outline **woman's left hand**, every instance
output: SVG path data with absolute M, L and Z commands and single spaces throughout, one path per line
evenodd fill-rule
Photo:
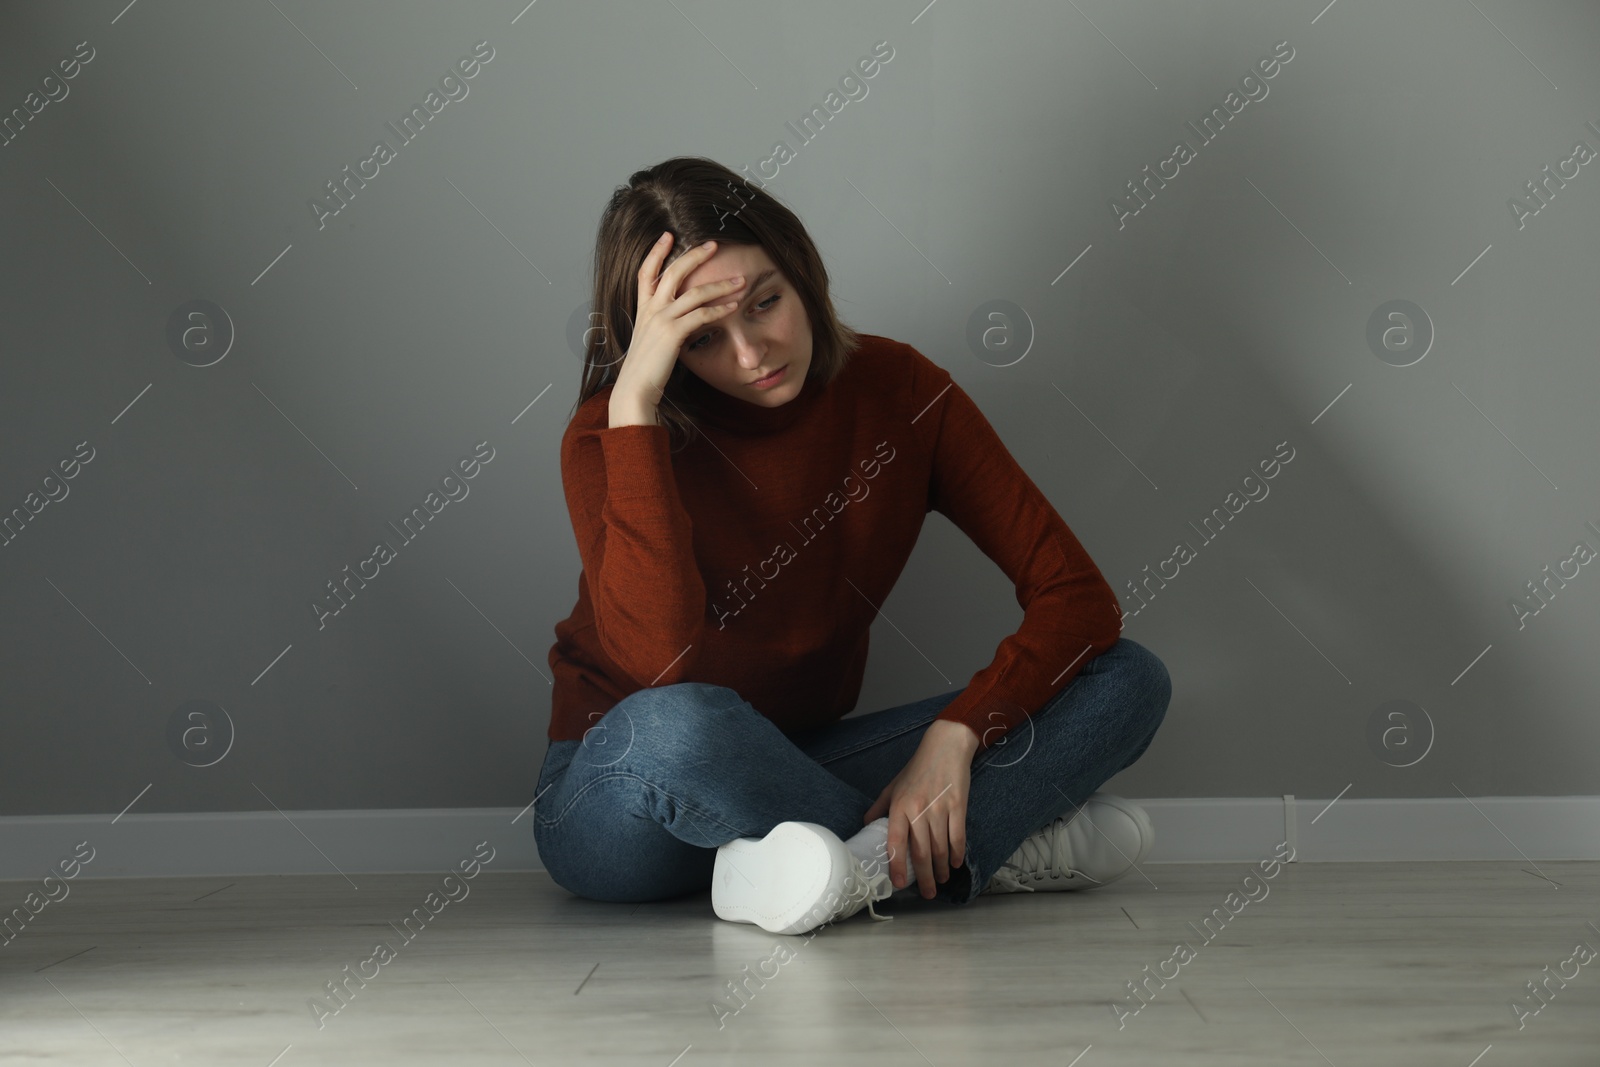
M 948 880 L 951 866 L 959 867 L 965 858 L 965 821 L 972 758 L 980 743 L 977 734 L 963 723 L 939 719 L 929 725 L 911 761 L 885 788 L 863 818 L 864 825 L 888 814 L 888 852 L 891 881 L 898 890 L 911 881 L 906 858 L 908 851 L 923 897 L 930 900 L 937 894 L 935 878 L 939 884 Z

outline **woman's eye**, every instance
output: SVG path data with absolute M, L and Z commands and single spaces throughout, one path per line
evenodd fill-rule
M 756 310 L 762 312 L 769 311 L 781 297 L 781 293 L 775 293 L 754 306 Z M 700 336 L 694 341 L 686 346 L 685 351 L 690 352 L 696 351 L 704 347 L 703 343 L 709 339 L 711 335 L 709 332 Z

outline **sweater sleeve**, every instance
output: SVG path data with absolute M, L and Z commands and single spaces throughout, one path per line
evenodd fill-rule
M 693 551 L 691 519 L 680 498 L 670 458 L 668 429 L 660 425 L 629 425 L 569 432 L 563 441 L 561 462 L 565 492 L 594 615 L 596 633 L 602 650 L 641 688 L 684 681 L 697 656 L 705 627 L 706 593 Z
M 1010 579 L 1025 616 L 1017 630 L 1001 642 L 992 660 L 940 714 L 938 719 L 965 722 L 979 737 L 979 752 L 991 747 L 1035 713 L 1091 660 L 1119 641 L 1122 625 L 1120 607 L 1110 586 L 1069 527 L 1013 457 L 975 403 L 943 369 L 923 357 L 918 359 L 916 406 L 933 418 L 934 439 L 928 507 L 950 518 Z M 1025 729 L 1013 742 L 1026 747 Z

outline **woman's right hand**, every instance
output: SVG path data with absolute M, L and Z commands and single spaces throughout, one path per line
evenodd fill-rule
M 696 330 L 731 313 L 738 301 L 702 306 L 717 297 L 730 295 L 745 287 L 743 275 L 697 286 L 678 296 L 677 290 L 685 276 L 715 253 L 715 242 L 708 242 L 683 254 L 663 271 L 660 267 L 675 240 L 669 231 L 661 236 L 646 257 L 638 273 L 638 303 L 630 346 L 622 361 L 612 393 L 612 404 L 636 405 L 651 413 L 657 408 L 684 343 Z

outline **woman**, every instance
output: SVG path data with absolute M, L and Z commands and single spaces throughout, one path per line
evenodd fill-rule
M 600 224 L 581 394 L 560 448 L 564 489 L 583 566 L 574 613 L 556 626 L 551 742 L 537 785 L 534 825 L 539 854 L 556 883 L 588 899 L 650 902 L 710 887 L 717 916 L 798 934 L 847 916 L 915 882 L 922 896 L 966 904 L 982 892 L 1086 888 L 1121 878 L 1149 853 L 1152 828 L 1140 808 L 1094 789 L 1143 754 L 1165 714 L 1171 683 L 1159 658 L 1121 634 L 1118 600 L 1079 542 L 948 373 L 907 344 L 851 330 L 836 318 L 821 257 L 797 217 L 769 194 L 706 158 L 676 158 L 637 173 L 611 197 Z M 944 513 L 1013 580 L 1025 620 L 963 689 L 849 720 L 862 683 L 871 624 L 905 564 L 928 510 Z

